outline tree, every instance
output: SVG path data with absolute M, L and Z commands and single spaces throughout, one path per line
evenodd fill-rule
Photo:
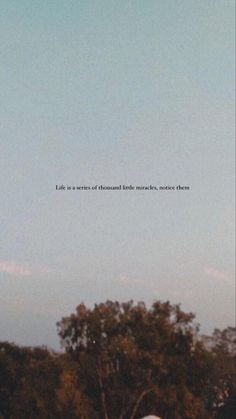
M 58 357 L 50 353 L 47 349 L 37 348 L 21 348 L 13 344 L 5 343 L 0 343 L 0 414 L 5 419 L 11 419 L 15 418 L 20 419 L 36 419 L 40 418 L 51 419 L 55 418 L 57 405 L 55 389 L 59 382 L 60 368 Z
M 62 319 L 58 324 L 58 329 L 63 345 L 73 361 L 78 364 L 78 383 L 84 388 L 84 393 L 93 406 L 94 414 L 90 417 L 108 419 L 134 419 L 149 413 L 159 414 L 162 418 L 179 419 L 194 419 L 198 417 L 205 419 L 211 417 L 202 399 L 202 389 L 195 380 L 188 378 L 196 372 L 201 375 L 201 380 L 207 379 L 207 369 L 204 370 L 206 358 L 204 348 L 199 349 L 199 345 L 195 343 L 194 336 L 197 331 L 192 313 L 186 313 L 182 311 L 179 305 L 172 305 L 168 302 L 162 303 L 158 301 L 153 304 L 151 308 L 147 309 L 144 303 L 135 304 L 131 301 L 127 303 L 121 303 L 108 301 L 89 309 L 83 303 L 78 306 L 75 313 Z M 198 357 L 202 359 L 197 362 Z M 197 370 L 192 370 L 196 366 Z
M 72 364 L 70 366 L 64 369 L 61 375 L 60 380 L 60 385 L 56 392 L 57 395 L 58 413 L 57 417 L 63 419 L 89 419 L 93 413 L 92 412 L 89 402 L 86 397 L 83 393 L 78 387 L 77 383 L 76 370 L 72 368 Z
M 66 355 L 52 352 L 44 348 L 23 348 L 5 342 L 0 344 L 0 419 L 64 419 L 90 419 L 92 415 L 89 403 L 82 391 L 78 387 L 76 377 L 76 366 L 70 361 Z
M 235 416 L 236 374 L 235 362 L 236 354 L 236 328 L 214 331 L 213 336 L 198 336 L 198 328 L 194 323 L 194 316 L 190 313 L 184 313 L 179 306 L 168 303 L 155 302 L 149 310 L 142 302 L 135 305 L 132 301 L 124 304 L 109 301 L 90 309 L 81 303 L 74 314 L 63 319 L 58 325 L 59 333 L 67 352 L 58 354 L 45 348 L 34 348 L 20 347 L 6 342 L 0 343 L 0 419 L 133 419 L 152 414 L 159 416 L 163 419 L 191 419 L 202 418 L 228 419 Z
M 212 346 L 211 353 L 214 360 L 214 370 L 212 376 L 214 379 L 214 404 L 216 408 L 220 407 L 220 414 L 219 418 L 228 418 L 235 417 L 236 413 L 236 328 L 228 327 L 223 330 L 215 329 L 212 338 Z

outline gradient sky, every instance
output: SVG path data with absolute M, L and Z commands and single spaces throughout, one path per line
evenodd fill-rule
M 150 304 L 154 299 L 168 300 L 196 313 L 202 332 L 209 333 L 216 327 L 222 328 L 234 323 L 234 1 L 228 0 L 14 0 L 0 0 L 1 154 L 1 226 L 0 281 L 0 339 L 28 345 L 44 344 L 58 349 L 59 341 L 55 324 L 64 315 L 70 314 L 81 301 L 91 304 L 109 299 L 127 300 L 132 298 Z M 138 184 L 190 185 L 191 190 L 183 192 L 83 191 L 55 191 L 55 185 L 61 183 L 68 185 L 111 184 Z

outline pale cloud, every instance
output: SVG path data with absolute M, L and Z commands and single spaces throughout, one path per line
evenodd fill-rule
M 20 264 L 10 261 L 0 261 L 0 272 L 19 277 L 30 276 L 31 276 L 32 272 L 29 266 L 25 264 Z
M 137 278 L 130 277 L 125 275 L 120 275 L 119 277 L 115 279 L 116 282 L 127 283 L 127 284 L 130 283 L 142 283 L 143 281 L 141 279 Z
M 0 273 L 6 273 L 13 276 L 20 277 L 28 277 L 33 275 L 40 278 L 45 277 L 53 273 L 52 269 L 48 267 L 35 265 L 33 266 L 28 265 L 30 264 L 23 263 L 19 263 L 12 261 L 0 261 Z
M 117 282 L 118 282 L 126 284 L 131 284 L 135 283 L 140 284 L 145 284 L 147 287 L 147 281 L 141 278 L 132 277 L 124 275 L 120 275 L 119 277 L 114 280 Z
M 150 289 L 153 291 L 156 291 L 157 289 L 157 285 L 155 280 L 151 279 L 147 280 L 146 278 L 134 277 L 129 276 L 125 275 L 120 275 L 119 277 L 115 278 L 115 282 L 117 282 L 121 283 L 125 285 L 130 285 L 135 284 L 140 285 L 145 288 Z
M 205 267 L 204 269 L 204 273 L 208 276 L 215 279 L 220 280 L 227 281 L 229 279 L 229 275 L 226 271 L 211 267 Z

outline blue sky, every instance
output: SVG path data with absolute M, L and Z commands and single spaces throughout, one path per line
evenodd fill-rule
M 224 327 L 234 323 L 234 2 L 230 0 L 191 0 L 105 1 L 3 0 L 0 5 L 1 153 L 1 221 L 0 288 L 1 338 L 23 344 L 46 344 L 58 348 L 55 323 L 64 315 L 70 314 L 81 301 L 91 304 L 109 299 L 127 300 L 132 298 L 150 303 L 155 299 L 181 302 L 184 309 L 195 312 L 204 332 L 211 332 L 214 327 Z M 55 191 L 55 185 L 62 183 L 70 185 L 117 184 L 191 185 L 190 191 L 180 192 L 85 191 L 81 192 Z

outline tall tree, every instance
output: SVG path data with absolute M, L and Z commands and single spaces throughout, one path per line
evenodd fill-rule
M 78 306 L 75 313 L 62 319 L 58 324 L 59 335 L 66 350 L 79 367 L 79 381 L 83 387 L 86 395 L 92 402 L 99 418 L 108 419 L 134 419 L 148 413 L 147 409 L 151 412 L 158 414 L 164 418 L 179 419 L 195 419 L 197 415 L 203 419 L 210 417 L 199 394 L 199 386 L 188 378 L 193 373 L 194 359 L 201 355 L 197 348 L 194 338 L 196 331 L 193 314 L 183 312 L 179 305 L 172 305 L 168 302 L 163 303 L 156 301 L 149 310 L 144 303 L 135 304 L 131 301 L 127 303 L 121 303 L 108 301 L 89 309 L 83 303 Z M 204 369 L 201 368 L 202 380 L 204 380 Z

